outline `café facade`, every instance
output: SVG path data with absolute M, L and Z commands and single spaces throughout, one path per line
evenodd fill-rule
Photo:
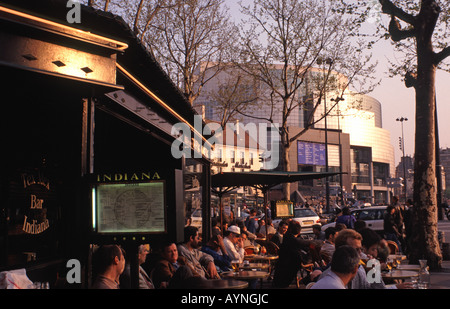
M 180 132 L 172 132 L 172 126 L 181 123 L 188 127 L 191 135 L 207 142 L 193 126 L 196 113 L 189 103 L 120 17 L 80 5 L 81 23 L 69 23 L 67 1 L 57 0 L 40 1 L 0 0 L 0 18 L 1 130 L 2 159 L 0 165 L 0 271 L 25 268 L 31 281 L 46 281 L 53 285 L 57 276 L 64 276 L 67 260 L 81 261 L 83 281 L 73 286 L 83 288 L 89 287 L 89 257 L 95 245 L 117 243 L 128 249 L 131 261 L 136 258 L 136 249 L 139 244 L 149 244 L 154 249 L 164 240 L 182 241 L 186 218 L 195 206 L 201 206 L 204 218 L 209 218 L 210 190 L 210 162 L 204 155 L 176 157 L 172 153 L 172 147 Z M 210 229 L 208 220 L 203 220 L 203 234 L 208 235 Z

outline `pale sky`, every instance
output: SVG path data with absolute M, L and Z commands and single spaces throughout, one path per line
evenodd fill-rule
M 376 44 L 372 51 L 374 59 L 378 60 L 378 65 L 376 75 L 377 79 L 382 79 L 381 83 L 373 92 L 368 94 L 381 102 L 382 106 L 383 120 L 383 128 L 387 130 L 391 133 L 391 139 L 395 154 L 395 160 L 396 166 L 400 161 L 402 153 L 399 147 L 399 137 L 401 137 L 401 123 L 395 120 L 401 117 L 409 118 L 403 124 L 404 128 L 405 146 L 405 155 L 414 156 L 415 114 L 415 92 L 413 88 L 406 88 L 400 77 L 389 78 L 387 74 L 388 68 L 388 64 L 386 58 L 393 60 L 394 56 L 393 48 L 389 41 L 383 40 Z M 436 89 L 438 116 L 440 147 L 443 148 L 450 147 L 450 121 L 446 118 L 450 116 L 450 73 L 442 71 L 438 71 L 436 79 Z M 238 18 L 239 12 L 238 0 L 227 0 L 226 5 L 231 9 L 233 18 Z M 248 3 L 252 0 L 244 0 L 243 3 Z M 450 58 L 445 61 L 450 63 Z

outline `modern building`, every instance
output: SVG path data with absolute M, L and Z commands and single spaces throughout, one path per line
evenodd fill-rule
M 338 192 L 347 193 L 346 196 L 372 203 L 386 203 L 390 200 L 387 179 L 395 175 L 394 150 L 390 140 L 390 132 L 382 128 L 382 110 L 381 103 L 370 96 L 346 90 L 338 104 L 333 99 L 337 94 L 327 93 L 325 100 L 328 113 L 325 126 L 324 110 L 324 103 L 318 106 L 313 116 L 317 121 L 306 133 L 301 135 L 291 147 L 289 156 L 292 171 L 326 171 L 328 162 L 328 171 L 343 171 L 342 179 L 335 178 L 329 181 L 331 190 L 330 194 L 334 195 Z M 256 123 L 268 123 L 267 118 L 271 118 L 274 123 L 281 123 L 281 116 L 282 102 L 275 100 L 273 106 L 265 96 L 268 92 L 264 85 L 260 85 L 258 102 L 247 110 L 245 115 L 239 115 L 239 119 L 243 124 Z M 309 102 L 293 110 L 289 116 L 287 122 L 291 136 L 303 129 L 313 107 Z M 217 108 L 217 103 L 206 95 L 198 98 L 200 103 L 205 105 L 207 117 L 219 121 L 221 115 Z M 295 95 L 297 100 L 315 99 L 314 93 L 309 92 L 308 79 Z M 220 77 L 216 77 L 213 82 L 205 87 L 205 93 L 212 92 L 220 87 Z M 311 181 L 310 186 L 320 195 L 324 194 L 323 181 Z M 313 153 L 322 158 L 310 163 L 305 156 Z M 299 189 L 305 191 L 305 185 L 291 184 L 291 193 Z M 345 82 L 346 77 L 334 72 L 336 80 Z M 320 69 L 313 69 L 310 76 L 321 74 Z M 328 160 L 325 160 L 325 144 L 327 144 Z

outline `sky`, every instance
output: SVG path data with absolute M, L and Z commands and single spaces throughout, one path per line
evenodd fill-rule
M 408 118 L 408 121 L 403 122 L 405 146 L 405 155 L 414 156 L 415 114 L 415 92 L 414 88 L 406 88 L 401 77 L 396 77 L 390 78 L 387 73 L 389 68 L 387 59 L 394 60 L 395 56 L 393 47 L 388 40 L 380 40 L 374 47 L 372 51 L 373 55 L 373 59 L 378 61 L 375 75 L 377 79 L 381 79 L 381 83 L 368 95 L 380 101 L 382 106 L 382 118 L 383 128 L 389 131 L 391 135 L 391 141 L 394 148 L 395 162 L 396 166 L 400 161 L 402 156 L 402 152 L 399 147 L 399 139 L 402 135 L 401 122 L 395 120 L 401 117 Z M 450 117 L 450 73 L 442 71 L 438 71 L 436 77 L 436 91 L 438 118 L 439 139 L 440 147 L 443 148 L 450 147 L 450 121 L 446 118 Z M 239 9 L 238 0 L 227 0 L 226 4 L 230 9 L 233 17 L 237 19 L 239 15 Z M 372 25 L 370 19 L 366 26 L 370 28 Z M 248 3 L 252 0 L 244 0 L 243 3 Z M 379 17 L 374 15 L 375 20 Z M 374 14 L 378 14 L 374 9 Z

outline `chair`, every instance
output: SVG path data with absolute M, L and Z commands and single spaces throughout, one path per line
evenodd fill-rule
M 297 288 L 300 288 L 301 282 L 301 280 L 307 276 L 313 271 L 314 265 L 313 263 L 307 264 L 305 264 L 301 263 L 301 267 L 297 274 L 296 280 L 296 284 Z
M 264 244 L 267 250 L 267 253 L 270 255 L 278 255 L 279 249 L 279 248 L 276 244 L 271 241 L 266 241 Z
M 390 250 L 390 254 L 398 254 L 399 250 L 398 246 L 394 241 L 388 240 L 387 239 L 387 243 Z
M 246 255 L 252 255 L 256 253 L 255 248 L 254 246 L 248 246 L 244 248 L 245 254 Z

